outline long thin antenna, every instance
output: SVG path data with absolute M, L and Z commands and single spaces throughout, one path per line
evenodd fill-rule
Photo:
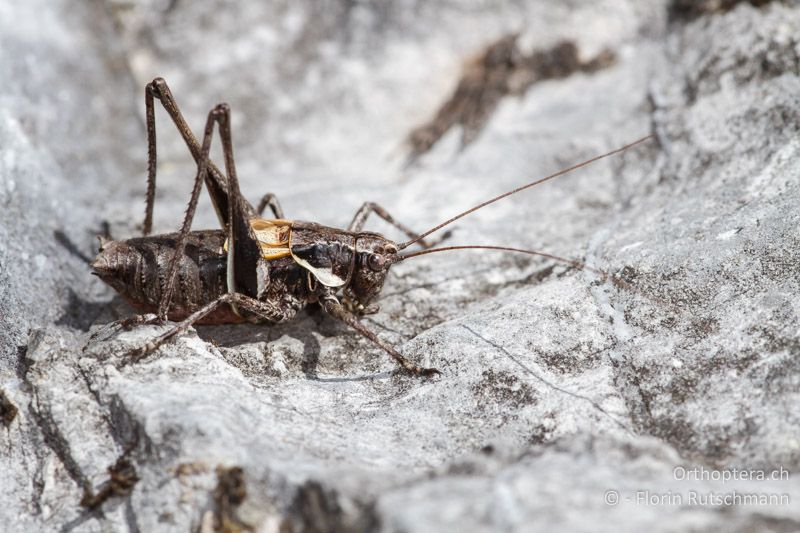
M 554 255 L 549 253 L 532 250 L 501 246 L 481 245 L 465 245 L 461 246 L 450 246 L 423 250 L 399 256 L 400 258 L 398 262 L 410 258 L 435 253 L 447 251 L 464 250 L 477 249 L 514 252 L 542 257 L 568 264 L 579 269 L 584 269 L 601 275 L 604 279 L 609 277 L 608 273 L 600 269 L 589 266 L 582 262 Z
M 647 294 L 623 280 L 602 269 L 590 266 L 583 262 L 570 259 L 545 252 L 511 247 L 486 245 L 459 245 L 428 249 L 417 251 L 399 256 L 398 262 L 414 257 L 435 253 L 448 251 L 467 250 L 483 250 L 506 251 L 542 257 L 567 264 L 580 270 L 586 270 L 599 275 L 604 282 L 609 281 L 614 285 L 622 289 L 638 294 L 655 303 L 675 309 L 675 307 L 659 297 Z
M 607 153 L 599 155 L 567 168 L 554 173 L 485 201 L 445 221 L 423 233 L 411 240 L 398 245 L 398 249 L 403 249 L 461 218 L 502 199 L 535 186 L 593 163 L 600 160 L 622 152 L 634 146 L 651 139 L 655 136 L 651 134 Z

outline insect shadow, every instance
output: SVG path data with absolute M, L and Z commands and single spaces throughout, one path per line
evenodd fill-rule
M 276 324 L 269 328 L 265 328 L 255 324 L 229 325 L 207 325 L 197 329 L 198 336 L 204 340 L 211 342 L 219 348 L 233 348 L 252 343 L 267 343 L 285 337 L 293 339 L 301 343 L 302 349 L 300 368 L 306 378 L 313 380 L 319 380 L 319 356 L 321 349 L 321 345 L 317 337 L 312 333 L 314 325 L 319 325 L 318 313 L 314 313 L 304 310 L 291 322 Z M 243 370 L 247 370 L 235 361 L 228 361 Z M 264 357 L 269 358 L 272 354 L 265 352 Z M 326 334 L 317 327 L 318 332 Z
M 66 301 L 62 307 L 63 312 L 54 324 L 82 331 L 88 331 L 107 306 L 107 302 L 95 302 L 83 298 L 72 288 L 66 287 Z M 71 255 L 84 263 L 92 261 L 71 238 L 60 230 L 54 230 L 53 235 L 55 241 Z

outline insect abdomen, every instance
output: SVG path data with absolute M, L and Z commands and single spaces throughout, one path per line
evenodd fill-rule
M 92 266 L 96 274 L 113 287 L 139 312 L 156 312 L 164 288 L 170 261 L 177 245 L 177 233 L 143 238 L 136 238 L 125 241 L 114 241 L 106 243 Z M 225 235 L 220 231 L 201 231 L 189 233 L 184 252 L 180 260 L 168 315 L 173 320 L 184 318 L 189 314 L 222 295 L 227 291 L 225 275 L 226 269 L 226 257 L 222 250 Z M 226 308 L 206 318 L 206 322 L 241 322 L 240 318 Z
M 177 234 L 168 234 L 105 243 L 92 266 L 94 273 L 115 289 L 138 313 L 153 313 L 157 312 L 172 256 L 177 245 Z M 172 320 L 181 320 L 204 305 L 213 301 L 227 292 L 226 270 L 227 258 L 223 248 L 226 237 L 221 230 L 192 232 L 188 234 L 185 250 L 179 263 L 168 316 Z M 271 302 L 283 311 L 282 316 L 269 318 L 271 322 L 291 319 L 308 301 L 307 273 L 288 256 L 270 260 L 268 285 L 262 299 Z M 238 315 L 227 305 L 222 305 L 197 323 L 204 324 L 217 324 L 238 323 L 251 319 L 261 322 L 260 317 L 249 316 L 245 318 Z

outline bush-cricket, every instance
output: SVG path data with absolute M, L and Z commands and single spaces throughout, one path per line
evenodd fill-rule
M 419 234 L 394 219 L 383 207 L 369 201 L 362 205 L 345 231 L 315 223 L 286 219 L 274 194 L 266 194 L 256 209 L 241 194 L 235 168 L 228 105 L 220 104 L 209 112 L 201 145 L 192 133 L 164 80 L 158 77 L 146 86 L 145 94 L 148 143 L 148 172 L 144 236 L 125 241 L 102 241 L 98 256 L 91 265 L 94 273 L 111 286 L 140 314 L 122 324 L 164 323 L 167 319 L 181 321 L 133 353 L 135 359 L 141 358 L 193 324 L 220 324 L 248 322 L 279 322 L 290 319 L 307 304 L 318 303 L 325 312 L 347 324 L 389 354 L 404 369 L 416 375 L 429 376 L 439 372 L 433 368 L 423 368 L 405 358 L 360 322 L 358 316 L 378 310 L 372 301 L 380 293 L 391 265 L 412 257 L 450 250 L 477 249 L 501 250 L 541 256 L 606 275 L 603 271 L 566 258 L 537 251 L 486 245 L 433 247 L 425 238 L 457 220 L 502 199 L 617 153 L 650 139 L 650 135 L 507 192 L 476 205 Z M 156 177 L 156 137 L 154 100 L 159 99 L 179 131 L 197 164 L 195 182 L 182 226 L 179 233 L 151 236 Z M 203 184 L 207 187 L 223 230 L 190 230 Z M 399 244 L 377 233 L 362 230 L 372 212 L 408 236 L 408 240 Z M 215 125 L 220 133 L 224 159 L 224 173 L 208 159 Z M 404 254 L 400 252 L 417 243 L 423 250 Z M 263 218 L 262 213 L 268 206 L 275 218 Z

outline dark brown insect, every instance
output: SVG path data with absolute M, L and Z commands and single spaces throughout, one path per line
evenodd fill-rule
M 230 109 L 222 103 L 209 113 L 201 146 L 188 127 L 165 81 L 159 77 L 146 86 L 145 96 L 149 154 L 147 200 L 143 238 L 102 242 L 98 256 L 91 265 L 94 273 L 115 289 L 141 314 L 121 324 L 162 323 L 168 319 L 181 322 L 136 351 L 134 358 L 139 359 L 193 324 L 220 324 L 248 322 L 280 322 L 291 318 L 308 303 L 318 303 L 328 314 L 346 323 L 392 356 L 406 371 L 427 377 L 439 371 L 415 365 L 360 323 L 358 316 L 378 311 L 373 301 L 382 288 L 390 266 L 407 258 L 434 252 L 463 249 L 494 249 L 537 255 L 596 271 L 582 263 L 540 252 L 493 246 L 454 246 L 432 249 L 424 237 L 487 205 L 645 141 L 649 136 L 481 203 L 418 235 L 397 221 L 383 208 L 369 201 L 360 208 L 346 231 L 313 223 L 286 219 L 274 194 L 266 194 L 256 210 L 241 194 L 235 169 L 230 128 Z M 156 178 L 156 141 L 154 99 L 159 99 L 177 127 L 197 163 L 197 174 L 183 225 L 178 233 L 150 237 Z M 201 189 L 205 182 L 223 230 L 190 231 Z M 374 213 L 410 237 L 405 243 L 396 243 L 380 234 L 362 231 L 369 214 Z M 225 175 L 208 158 L 215 123 L 219 128 L 225 163 Z M 425 249 L 402 255 L 400 251 L 416 243 Z M 270 208 L 275 218 L 261 217 L 266 207 Z

